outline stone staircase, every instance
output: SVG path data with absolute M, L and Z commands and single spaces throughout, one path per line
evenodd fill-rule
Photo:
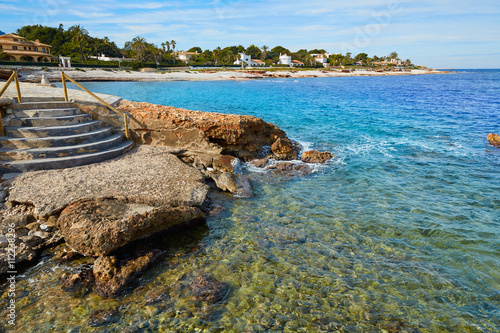
M 12 114 L 5 118 L 4 123 L 5 136 L 0 137 L 0 173 L 23 172 L 37 170 L 66 168 L 99 162 L 119 156 L 132 147 L 133 141 L 125 141 L 123 134 L 99 121 L 93 121 L 91 115 L 82 113 L 76 104 L 62 101 L 29 101 L 31 102 L 11 104 Z

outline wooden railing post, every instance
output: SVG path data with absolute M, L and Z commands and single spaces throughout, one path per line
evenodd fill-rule
M 125 135 L 127 140 L 130 140 L 129 125 L 129 115 L 127 112 L 124 117 L 125 127 Z
M 63 86 L 66 78 L 68 80 L 86 92 L 97 100 L 102 104 L 104 105 L 116 113 L 124 118 L 125 133 L 127 140 L 130 140 L 129 125 L 128 113 L 119 111 L 108 103 L 103 100 L 93 93 L 68 76 L 62 72 L 61 74 L 63 79 Z M 67 102 L 67 96 L 65 96 Z
M 15 78 L 17 74 L 17 72 L 13 71 L 13 72 L 7 81 L 4 86 L 0 91 L 0 98 L 3 94 L 7 89 L 11 83 Z M 2 115 L 0 113 L 0 136 L 5 136 L 5 133 L 3 125 Z M 18 90 L 18 98 L 20 97 L 19 88 Z
M 22 99 L 20 87 L 19 82 L 17 71 L 14 71 L 14 76 L 16 87 L 18 99 L 18 103 L 22 103 Z
M 62 82 L 64 93 L 65 102 L 68 102 L 69 101 L 68 96 L 67 88 L 66 83 L 65 76 L 64 72 L 61 72 L 61 76 Z

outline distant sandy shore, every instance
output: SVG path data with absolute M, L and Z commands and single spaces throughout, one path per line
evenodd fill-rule
M 152 72 L 129 71 L 123 70 L 106 70 L 89 68 L 83 71 L 79 70 L 65 70 L 67 75 L 79 81 L 204 81 L 227 80 L 245 80 L 269 78 L 303 78 L 326 77 L 369 76 L 421 75 L 428 74 L 444 74 L 449 72 L 430 70 L 413 70 L 405 72 L 397 71 L 387 71 L 381 72 L 365 70 L 356 70 L 352 72 L 343 72 L 336 70 L 287 70 L 271 71 L 251 69 L 247 70 L 179 70 Z M 21 81 L 39 83 L 43 74 L 50 81 L 56 82 L 61 80 L 59 68 L 44 70 L 29 68 L 24 68 L 19 71 L 22 76 Z

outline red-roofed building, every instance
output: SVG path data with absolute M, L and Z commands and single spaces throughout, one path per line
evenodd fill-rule
M 0 51 L 6 54 L 7 61 L 32 61 L 34 62 L 51 61 L 53 57 L 50 53 L 51 45 L 40 43 L 39 40 L 32 41 L 28 41 L 23 37 L 13 34 L 7 34 L 3 35 L 0 35 Z

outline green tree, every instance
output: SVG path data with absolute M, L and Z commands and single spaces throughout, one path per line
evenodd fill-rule
M 75 25 L 69 29 L 69 31 L 71 35 L 72 36 L 71 41 L 78 44 L 82 63 L 84 63 L 83 50 L 82 45 L 88 37 L 88 31 L 80 25 Z
M 285 54 L 289 55 L 292 53 L 289 50 L 281 46 L 277 46 L 272 49 L 271 50 L 272 54 L 273 52 L 276 57 L 279 57 L 279 54 Z
M 266 45 L 262 46 L 261 60 L 266 60 L 268 57 L 268 53 L 269 47 Z
M 368 56 L 366 53 L 360 53 L 353 59 L 357 62 L 361 61 L 364 65 L 367 62 Z
M 394 59 L 398 60 L 399 58 L 398 53 L 394 51 L 395 52 L 391 52 L 388 56 L 387 58 L 390 60 Z
M 253 59 L 259 59 L 261 55 L 261 50 L 256 46 L 252 44 L 245 50 L 245 53 L 246 55 L 250 55 Z
M 131 43 L 131 47 L 134 52 L 135 52 L 136 58 L 139 61 L 143 61 L 141 62 L 147 61 L 147 46 L 146 39 L 140 36 L 136 36 L 132 41 Z
M 199 47 L 193 47 L 186 52 L 194 52 L 201 53 L 203 52 L 201 48 Z
M 341 54 L 334 54 L 330 56 L 329 59 L 330 64 L 334 66 L 338 66 L 342 64 L 344 60 L 344 56 Z
M 322 49 L 315 49 L 308 52 L 310 54 L 322 54 L 327 53 L 326 50 Z
M 215 64 L 215 66 L 217 66 L 219 58 L 219 56 L 221 52 L 221 48 L 219 47 L 218 47 L 212 51 L 213 57 Z

